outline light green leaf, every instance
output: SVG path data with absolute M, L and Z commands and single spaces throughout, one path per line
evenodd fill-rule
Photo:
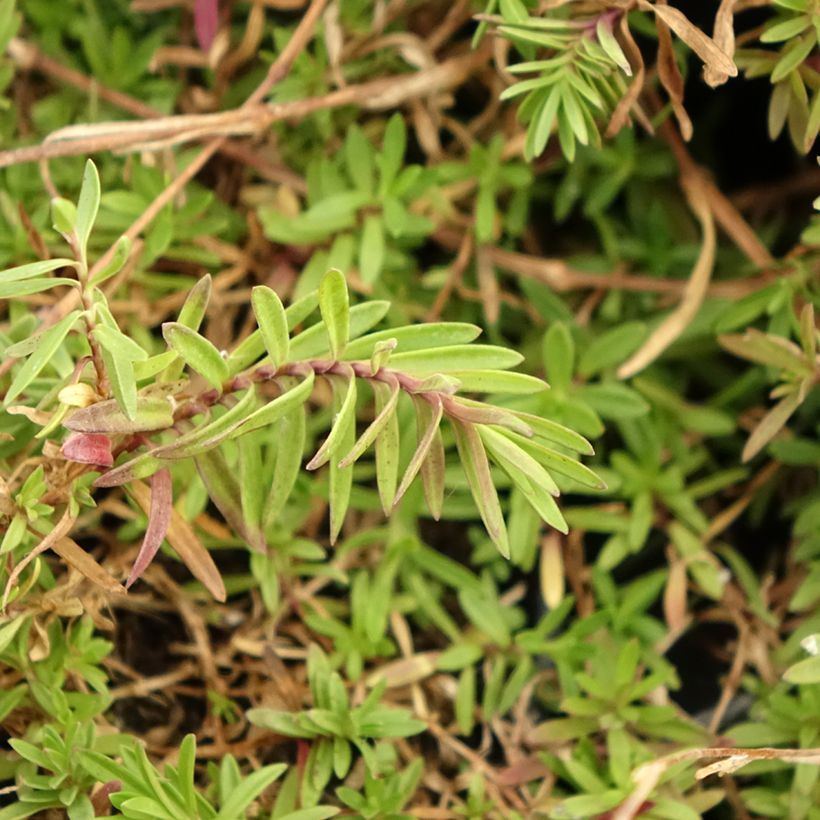
M 455 345 L 443 348 L 394 353 L 391 357 L 391 368 L 414 375 L 425 375 L 435 373 L 449 373 L 453 370 L 502 370 L 516 366 L 523 360 L 523 356 L 518 352 L 506 348 L 489 345 L 474 344 L 470 345 Z
M 65 258 L 57 258 L 30 263 L 0 271 L 0 284 L 6 284 L 31 279 L 64 267 L 76 267 L 77 263 L 73 260 Z
M 265 346 L 274 368 L 278 369 L 280 365 L 287 361 L 289 349 L 289 336 L 287 319 L 284 308 L 278 296 L 272 289 L 263 286 L 253 287 L 252 296 L 252 305 Z
M 473 324 L 454 322 L 441 322 L 410 325 L 374 332 L 351 341 L 347 346 L 344 356 L 344 360 L 368 360 L 379 343 L 392 339 L 396 341 L 396 349 L 401 352 L 408 352 L 433 348 L 439 348 L 470 343 L 481 334 L 481 329 Z
M 332 358 L 338 360 L 342 354 L 350 336 L 350 319 L 349 298 L 347 286 L 344 276 L 339 270 L 331 269 L 322 280 L 319 290 L 319 304 L 321 313 L 326 329 Z
M 114 247 L 114 251 L 110 261 L 96 273 L 91 281 L 96 287 L 114 276 L 122 270 L 129 257 L 132 245 L 131 241 L 127 236 L 123 235 L 117 241 Z
M 389 394 L 387 399 L 382 402 L 375 418 L 356 442 L 353 448 L 339 462 L 339 467 L 344 468 L 353 464 L 367 450 L 389 423 L 391 418 L 395 413 L 400 393 L 400 385 L 396 379 L 392 378 L 388 384 L 376 381 L 372 382 L 374 392 L 378 393 L 382 388 L 386 388 Z
M 510 554 L 506 528 L 500 503 L 491 474 L 486 452 L 480 438 L 474 426 L 450 419 L 456 436 L 456 442 L 461 462 L 477 507 L 489 535 L 502 555 L 508 559 Z
M 271 485 L 265 506 L 263 529 L 267 530 L 278 518 L 285 506 L 300 474 L 306 439 L 306 415 L 304 406 L 298 406 L 290 411 L 278 422 L 276 439 L 279 443 L 276 453 L 276 462 Z
M 7 407 L 22 393 L 52 359 L 81 314 L 79 310 L 74 310 L 56 324 L 44 332 L 40 338 L 40 343 L 36 349 L 16 373 L 6 394 L 3 404 Z
M 149 357 L 147 352 L 137 343 L 117 329 L 102 324 L 95 327 L 93 333 L 99 344 L 113 355 L 132 362 L 139 361 L 146 361 Z
M 415 478 L 435 441 L 443 415 L 443 405 L 440 399 L 435 393 L 428 398 L 420 395 L 415 403 L 416 407 L 418 438 L 418 445 L 407 467 L 393 502 L 393 508 L 397 505 Z
M 258 796 L 286 771 L 288 765 L 279 763 L 266 766 L 247 775 L 231 793 L 228 798 L 221 806 L 215 820 L 233 820 L 244 815 L 245 811 Z
M 216 390 L 221 390 L 223 383 L 230 377 L 226 361 L 213 344 L 195 331 L 177 322 L 167 322 L 162 325 L 163 336 L 170 347 L 177 352 L 189 367 L 204 377 Z
M 342 384 L 346 387 L 343 399 L 339 399 L 331 431 L 317 452 L 305 467 L 309 470 L 316 470 L 340 452 L 346 452 L 350 450 L 355 442 L 355 417 L 357 388 L 355 376 L 351 373 L 348 378 L 331 377 L 335 395 L 338 399 Z M 347 448 L 343 447 L 342 440 L 347 438 L 351 430 L 353 435 Z M 339 463 L 334 459 L 333 463 Z
M 137 413 L 137 387 L 131 360 L 107 349 L 102 347 L 102 357 L 114 397 L 128 420 L 132 422 L 136 421 Z
M 84 171 L 83 181 L 78 201 L 75 226 L 75 230 L 78 242 L 83 258 L 85 258 L 87 243 L 98 212 L 101 196 L 99 175 L 95 164 L 89 159 L 86 163 Z
M 60 277 L 54 277 L 50 278 L 45 278 L 31 279 L 4 284 L 0 283 L 0 298 L 10 298 L 38 293 L 60 286 L 68 286 L 77 287 L 79 283 L 77 280 Z
M 385 238 L 383 221 L 381 216 L 377 214 L 368 214 L 365 219 L 359 247 L 359 273 L 362 281 L 368 284 L 373 284 L 378 278 L 382 270 L 385 252 Z

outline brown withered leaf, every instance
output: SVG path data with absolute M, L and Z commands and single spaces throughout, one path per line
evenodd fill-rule
M 52 550 L 56 553 L 75 569 L 92 582 L 110 593 L 125 594 L 125 588 L 118 582 L 87 552 L 69 537 L 63 537 L 55 542 L 52 546 Z
M 730 58 L 734 57 L 735 48 L 734 11 L 738 0 L 722 0 L 716 15 L 712 38 L 717 46 Z M 713 88 L 723 84 L 727 81 L 730 75 L 711 66 L 705 66 L 703 75 L 706 83 Z
M 226 601 L 226 592 L 222 578 L 210 554 L 203 545 L 189 524 L 176 509 L 172 508 L 171 517 L 166 536 L 168 542 L 191 572 L 219 602 Z M 127 488 L 128 492 L 137 502 L 146 515 L 150 515 L 151 493 L 147 485 L 141 481 L 132 481 Z
M 605 135 L 607 139 L 614 137 L 628 122 L 630 114 L 636 105 L 644 84 L 645 74 L 645 66 L 641 52 L 634 39 L 628 26 L 627 15 L 622 15 L 620 22 L 620 30 L 622 43 L 633 72 L 633 78 L 626 92 L 621 98 L 615 108 L 609 122 Z M 644 125 L 651 134 L 653 130 L 651 124 L 647 118 L 643 117 Z
M 683 105 L 684 91 L 684 82 L 675 56 L 670 28 L 666 23 L 658 19 L 656 25 L 658 36 L 658 50 L 657 67 L 660 80 L 668 95 L 683 138 L 687 142 L 691 140 L 693 129 L 692 123 Z
M 801 404 L 801 398 L 799 390 L 786 396 L 767 413 L 753 431 L 742 452 L 742 461 L 747 462 L 760 452 L 784 426 L 790 417 Z
M 701 305 L 706 294 L 713 270 L 716 248 L 716 233 L 715 222 L 705 190 L 705 184 L 699 174 L 691 178 L 683 177 L 682 182 L 691 208 L 701 225 L 703 235 L 700 253 L 688 281 L 680 304 L 661 322 L 644 343 L 617 371 L 619 378 L 629 378 L 642 370 L 659 356 L 675 341 L 694 318 Z
M 695 52 L 704 63 L 706 67 L 724 73 L 729 77 L 735 77 L 738 73 L 737 68 L 731 57 L 724 52 L 709 36 L 692 24 L 689 20 L 679 9 L 665 5 L 650 4 L 644 0 L 639 0 L 639 7 L 644 10 L 654 12 L 657 17 L 669 26 L 675 34 Z

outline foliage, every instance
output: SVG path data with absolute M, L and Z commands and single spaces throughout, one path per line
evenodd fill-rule
M 453 818 L 766 816 L 812 820 L 820 798 L 820 521 L 818 216 L 810 211 L 817 166 L 803 161 L 820 129 L 817 2 L 718 3 L 713 16 L 665 2 L 600 0 L 373 3 L 363 0 L 253 3 L 0 0 L 0 725 L 0 820 L 34 816 L 299 820 Z M 776 141 L 752 156 L 731 130 Z M 762 184 L 768 164 L 793 169 L 780 185 Z M 737 152 L 740 177 L 720 162 Z

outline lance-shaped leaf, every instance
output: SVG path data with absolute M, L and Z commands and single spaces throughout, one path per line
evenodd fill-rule
M 265 505 L 264 524 L 265 531 L 276 521 L 284 508 L 292 492 L 301 470 L 306 440 L 306 414 L 304 406 L 298 406 L 291 410 L 278 422 L 275 432 L 275 439 L 278 443 L 272 482 Z
M 551 496 L 556 497 L 560 496 L 560 490 L 549 472 L 534 458 L 515 443 L 491 427 L 482 426 L 479 431 L 481 436 L 494 458 L 499 458 L 512 465 L 527 476 L 528 483 L 544 490 Z
M 108 467 L 113 466 L 113 457 L 110 437 L 99 433 L 74 433 L 68 437 L 62 446 L 61 451 L 66 459 L 73 462 Z
M 472 495 L 489 536 L 504 557 L 509 558 L 510 553 L 507 533 L 500 502 L 492 477 L 486 452 L 475 426 L 452 419 L 451 422 L 454 430 L 458 452 Z
M 126 589 L 130 588 L 135 581 L 139 579 L 155 557 L 166 535 L 170 524 L 173 507 L 172 482 L 170 471 L 162 468 L 151 477 L 150 504 L 148 515 L 148 523 L 139 552 L 130 572 L 125 585 Z
M 387 366 L 390 356 L 397 346 L 397 340 L 394 338 L 389 338 L 375 344 L 370 361 L 370 369 L 371 375 L 375 375 L 383 368 Z
M 144 361 L 149 358 L 148 353 L 139 345 L 118 329 L 103 325 L 99 325 L 94 328 L 93 334 L 100 345 L 114 355 L 132 362 L 139 361 Z
M 257 395 L 254 388 L 249 388 L 237 402 L 217 418 L 183 434 L 174 441 L 156 448 L 153 452 L 156 457 L 166 459 L 178 459 L 197 455 L 219 444 L 249 418 L 257 402 Z
M 454 322 L 433 323 L 410 325 L 374 332 L 360 337 L 350 342 L 345 351 L 344 360 L 360 360 L 370 358 L 379 343 L 395 338 L 397 349 L 404 352 L 466 344 L 472 341 L 480 335 L 481 329 L 474 324 Z
M 799 347 L 784 338 L 766 334 L 754 329 L 749 329 L 743 334 L 727 334 L 718 337 L 718 341 L 723 347 L 739 357 L 761 364 L 778 368 L 792 372 L 798 375 L 805 375 L 812 370 L 812 366 L 807 362 Z
M 98 286 L 120 272 L 129 258 L 132 245 L 131 241 L 127 236 L 123 235 L 117 241 L 115 245 L 113 254 L 109 262 L 94 276 L 92 281 L 94 285 Z
M 494 370 L 452 370 L 448 368 L 447 375 L 458 380 L 462 390 L 471 392 L 494 393 L 527 394 L 538 392 L 548 389 L 548 384 L 542 380 L 523 373 Z
M 447 373 L 460 370 L 504 370 L 518 365 L 524 359 L 520 353 L 506 348 L 489 345 L 471 344 L 473 345 L 455 345 L 444 348 L 438 348 L 396 353 L 391 358 L 391 363 L 394 368 L 414 375 L 441 372 Z
M 115 400 L 106 400 L 74 411 L 63 423 L 67 429 L 78 432 L 122 434 L 160 430 L 170 427 L 174 421 L 171 403 L 167 398 L 150 396 L 137 396 L 135 417 L 131 419 L 126 417 Z
M 743 462 L 749 461 L 762 450 L 783 427 L 791 416 L 801 404 L 801 397 L 798 390 L 781 399 L 763 418 L 756 427 L 744 447 L 741 458 Z
M 563 533 L 568 533 L 568 526 L 553 497 L 558 494 L 556 484 L 542 466 L 503 436 L 489 428 L 481 428 L 480 434 L 495 462 L 508 476 L 540 517 L 548 524 Z
M 89 158 L 85 166 L 83 180 L 78 200 L 75 224 L 75 232 L 83 259 L 85 258 L 87 242 L 97 216 L 101 195 L 99 174 L 94 163 Z
M 555 422 L 535 415 L 519 411 L 512 411 L 530 427 L 535 438 L 540 438 L 562 446 L 572 451 L 587 455 L 594 455 L 594 449 L 588 440 L 574 431 Z
M 219 19 L 219 11 L 218 0 L 195 0 L 194 9 L 194 19 L 197 42 L 202 51 L 206 52 L 210 50 L 218 29 Z
M 447 415 L 469 423 L 486 425 L 491 424 L 505 427 L 528 437 L 532 437 L 533 433 L 532 428 L 521 420 L 517 415 L 498 407 L 460 397 L 443 397 L 444 405 Z
M 250 532 L 262 534 L 262 512 L 265 495 L 263 483 L 259 479 L 263 475 L 262 456 L 262 443 L 257 436 L 245 435 L 238 438 L 239 462 L 239 478 L 240 496 L 242 517 Z
M 171 348 L 176 351 L 189 367 L 201 375 L 216 389 L 221 390 L 223 383 L 229 378 L 229 372 L 227 364 L 220 353 L 213 344 L 195 331 L 178 322 L 167 322 L 162 325 L 163 336 Z
M 69 565 L 85 577 L 108 592 L 123 595 L 126 591 L 123 586 L 114 579 L 89 553 L 70 538 L 66 536 L 57 540 L 50 549 L 55 552 Z
M 598 21 L 596 28 L 596 35 L 599 43 L 609 58 L 615 62 L 622 71 L 628 76 L 632 75 L 631 67 L 620 45 L 613 34 L 611 21 L 603 16 L 601 16 Z
M 40 344 L 29 357 L 17 372 L 14 377 L 3 402 L 6 407 L 24 391 L 39 374 L 56 353 L 80 316 L 80 311 L 76 310 L 68 314 L 59 322 L 44 332 L 40 338 Z
M 191 288 L 181 309 L 177 320 L 178 324 L 183 325 L 194 331 L 198 331 L 205 316 L 212 290 L 212 278 L 210 274 L 206 274 Z M 182 375 L 185 364 L 184 360 L 177 359 L 167 366 L 159 381 L 174 381 Z
M 153 475 L 156 471 L 165 467 L 166 463 L 156 457 L 150 452 L 146 452 L 127 462 L 104 473 L 94 481 L 94 486 L 100 488 L 119 486 Z
M 342 379 L 336 376 L 330 378 L 333 386 L 335 414 L 333 424 L 329 434 L 317 452 L 306 466 L 308 470 L 314 470 L 319 468 L 339 452 L 350 450 L 355 442 L 355 418 L 357 389 L 355 376 L 351 372 L 348 378 Z M 346 449 L 342 444 L 343 440 L 350 440 Z M 348 430 L 353 430 L 353 439 L 348 436 Z M 344 392 L 341 398 L 343 384 Z
M 54 277 L 52 278 L 37 278 L 16 282 L 5 283 L 0 283 L 0 298 L 4 299 L 11 298 L 39 293 L 61 285 L 77 287 L 78 281 L 62 277 Z
M 331 458 L 329 468 L 330 539 L 330 543 L 334 545 L 341 530 L 349 504 L 352 485 L 353 471 L 352 467 L 340 467 L 335 456 L 337 452 L 347 452 L 352 448 L 355 442 L 355 378 L 348 379 L 346 394 L 342 398 L 342 392 L 334 379 L 334 410 L 337 418 L 330 436 L 336 434 L 332 445 L 328 449 L 328 454 Z M 346 407 L 353 407 L 347 411 Z
M 137 387 L 131 359 L 123 356 L 119 353 L 106 348 L 102 348 L 102 358 L 114 397 L 126 417 L 131 420 L 136 419 L 137 405 Z
M 350 336 L 350 319 L 349 296 L 345 278 L 341 271 L 332 268 L 321 281 L 319 289 L 319 301 L 320 311 L 326 328 L 332 359 L 338 359 L 342 354 Z
M 260 358 L 266 351 L 261 331 L 257 329 L 242 341 L 229 356 L 228 361 L 229 370 L 232 375 L 239 372 Z M 314 291 L 292 303 L 285 311 L 289 331 L 302 322 L 318 306 L 318 291 Z M 307 358 L 303 356 L 296 358 Z
M 246 419 L 238 424 L 236 430 L 231 431 L 231 439 L 260 428 L 268 426 L 284 416 L 295 408 L 304 404 L 310 396 L 315 379 L 314 371 L 308 371 L 307 376 L 297 385 L 250 414 Z
M 378 394 L 386 386 L 388 393 L 388 398 L 382 402 L 373 421 L 366 429 L 346 456 L 339 461 L 339 467 L 343 468 L 352 465 L 373 443 L 388 424 L 396 409 L 400 392 L 400 384 L 393 376 L 386 385 L 384 382 L 373 382 L 373 390 Z
M 375 441 L 375 453 L 377 486 L 380 499 L 385 516 L 389 515 L 394 501 L 398 479 L 398 474 L 400 447 L 400 433 L 397 412 L 390 412 L 385 425 Z M 393 398 L 391 386 L 383 382 L 373 382 L 377 418 Z
M 229 467 L 219 449 L 212 449 L 195 457 L 195 464 L 206 488 L 210 499 L 216 506 L 231 528 L 254 549 L 261 553 L 265 552 L 267 548 L 264 536 L 257 522 L 255 527 L 243 514 L 240 489 L 233 470 Z
M 290 360 L 299 361 L 332 353 L 328 340 L 328 332 L 325 321 L 313 325 L 292 338 L 290 344 Z M 390 306 L 389 302 L 381 300 L 375 300 L 355 305 L 349 312 L 349 338 L 354 339 L 369 330 L 384 318 Z
M 77 263 L 73 260 L 65 258 L 58 258 L 30 263 L 0 271 L 0 285 L 3 285 L 43 276 L 43 274 L 48 273 L 63 267 L 76 267 Z
M 416 403 L 416 408 L 418 436 L 418 445 L 407 467 L 393 502 L 393 508 L 397 505 L 408 489 L 418 473 L 434 442 L 443 416 L 443 407 L 441 399 L 438 395 L 432 394 L 429 401 L 422 396 Z
M 433 436 L 427 454 L 421 463 L 420 471 L 424 495 L 427 506 L 434 520 L 438 521 L 441 517 L 443 505 L 445 488 L 445 452 L 439 423 L 433 429 Z M 421 438 L 426 430 L 424 425 L 432 422 L 434 413 L 433 408 L 419 397 L 413 396 L 417 409 L 417 435 Z M 425 405 L 428 411 L 425 416 Z
M 263 286 L 253 287 L 252 296 L 252 306 L 265 346 L 274 368 L 278 368 L 283 363 L 287 361 L 289 349 L 289 336 L 287 319 L 284 308 L 278 296 L 272 289 Z
M 590 469 L 572 458 L 506 429 L 498 428 L 501 433 L 516 443 L 550 471 L 558 473 L 572 479 L 585 486 L 601 490 L 606 489 L 606 483 Z
M 167 529 L 166 538 L 168 542 L 191 572 L 218 601 L 226 601 L 226 591 L 220 574 L 210 554 L 202 544 L 189 523 L 172 506 L 171 519 Z M 151 494 L 149 489 L 142 481 L 134 481 L 128 486 L 128 491 L 146 515 L 150 515 Z

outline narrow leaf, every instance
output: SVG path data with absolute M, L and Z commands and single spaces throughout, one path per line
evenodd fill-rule
M 278 367 L 287 360 L 289 349 L 289 336 L 287 319 L 284 308 L 278 296 L 272 289 L 262 286 L 254 287 L 251 295 L 253 308 L 265 346 L 274 368 Z
M 166 535 L 168 542 L 191 572 L 219 602 L 226 601 L 226 591 L 220 574 L 211 556 L 202 544 L 189 523 L 172 507 L 171 518 Z M 150 515 L 150 500 L 151 494 L 149 488 L 142 481 L 134 481 L 128 486 L 128 490 L 146 515 Z
M 510 554 L 506 528 L 500 503 L 491 474 L 486 452 L 476 429 L 473 425 L 462 423 L 456 420 L 451 420 L 455 434 L 457 447 L 463 468 L 480 515 L 489 535 L 502 555 L 508 559 Z
M 389 397 L 382 405 L 373 421 L 359 438 L 349 453 L 340 460 L 338 467 L 342 468 L 352 465 L 370 446 L 388 424 L 396 409 L 400 392 L 400 386 L 398 380 L 391 378 L 389 383 L 385 385 L 381 382 L 373 382 L 374 391 L 378 391 L 380 385 L 384 385 L 389 390 Z
M 97 216 L 101 196 L 99 175 L 95 164 L 89 159 L 86 163 L 84 171 L 83 181 L 78 201 L 75 228 L 75 232 L 84 259 L 88 239 Z
M 317 452 L 305 467 L 309 470 L 316 470 L 328 461 L 338 452 L 343 451 L 342 440 L 348 438 L 348 431 L 352 431 L 354 438 L 350 440 L 349 446 L 351 449 L 355 441 L 355 417 L 357 388 L 355 376 L 351 372 L 350 376 L 344 379 L 340 377 L 331 377 L 334 391 L 334 406 L 337 406 L 337 411 L 329 434 Z M 343 399 L 337 402 L 341 384 L 347 385 Z
M 60 347 L 80 315 L 80 311 L 76 310 L 70 313 L 59 322 L 43 333 L 40 339 L 40 344 L 17 372 L 14 377 L 4 399 L 4 406 L 9 406 L 29 385 L 49 362 Z
M 217 390 L 221 390 L 223 384 L 229 377 L 228 366 L 222 356 L 213 344 L 195 331 L 178 322 L 167 322 L 162 325 L 163 336 L 170 347 L 178 353 L 188 366 L 201 375 Z
M 126 589 L 130 588 L 141 576 L 153 560 L 163 541 L 169 528 L 173 506 L 171 473 L 167 468 L 158 471 L 151 477 L 150 504 L 148 515 L 148 525 L 138 554 L 125 585 Z
M 331 269 L 322 280 L 319 290 L 319 303 L 321 314 L 326 328 L 332 359 L 338 359 L 342 354 L 350 336 L 350 319 L 349 296 L 346 282 L 343 273 L 336 269 Z
M 393 507 L 397 505 L 406 492 L 418 473 L 433 443 L 443 416 L 443 405 L 439 396 L 432 394 L 429 401 L 423 396 L 416 404 L 418 439 L 418 445 L 406 469 L 400 485 L 395 495 Z M 423 417 L 424 433 L 421 432 L 422 423 L 419 419 L 419 414 Z

